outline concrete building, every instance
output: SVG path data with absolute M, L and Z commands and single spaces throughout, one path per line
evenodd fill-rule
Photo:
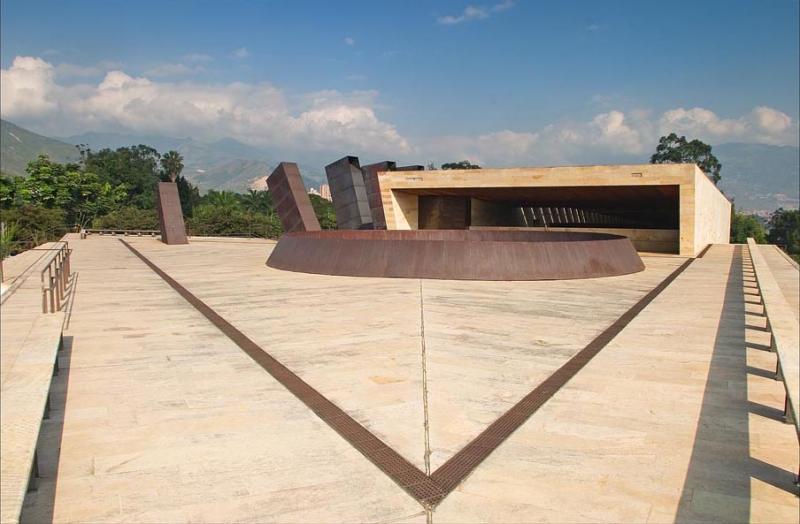
M 330 201 L 332 201 L 330 186 L 327 184 L 321 184 L 319 190 L 319 195 L 324 199 Z
M 731 203 L 695 164 L 642 164 L 595 166 L 512 168 L 500 169 L 388 172 L 378 173 L 387 229 L 455 229 L 500 227 L 611 232 L 628 236 L 638 250 L 695 256 L 710 244 L 728 244 L 729 238 Z

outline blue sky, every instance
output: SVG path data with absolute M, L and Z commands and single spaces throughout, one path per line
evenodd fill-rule
M 716 143 L 736 141 L 797 145 L 799 52 L 797 1 L 652 2 L 604 1 L 535 2 L 520 0 L 420 2 L 208 2 L 85 1 L 49 2 L 3 0 L 2 21 L 3 117 L 42 132 L 64 135 L 88 131 L 147 132 L 212 139 L 230 136 L 252 144 L 294 151 L 310 150 L 362 154 L 391 154 L 416 161 L 464 155 L 490 162 L 558 163 L 619 155 L 647 155 L 661 131 L 676 130 Z

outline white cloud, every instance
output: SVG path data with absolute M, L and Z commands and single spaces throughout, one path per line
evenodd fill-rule
M 67 135 L 90 131 L 118 131 L 156 133 L 172 136 L 191 136 L 204 139 L 234 138 L 247 143 L 296 150 L 366 151 L 378 153 L 402 154 L 410 150 L 409 144 L 392 125 L 381 120 L 375 112 L 377 93 L 369 91 L 346 93 L 331 91 L 301 94 L 288 94 L 268 83 L 251 84 L 238 82 L 221 85 L 211 85 L 188 82 L 174 83 L 133 76 L 119 70 L 108 72 L 99 84 L 62 85 L 58 82 L 52 65 L 39 58 L 18 56 L 8 70 L 2 70 L 0 111 L 3 117 L 54 135 Z
M 352 154 L 418 162 L 469 159 L 482 165 L 548 165 L 646 160 L 654 150 L 660 136 L 673 132 L 713 144 L 728 142 L 752 142 L 780 145 L 798 145 L 798 122 L 777 109 L 761 105 L 739 116 L 720 116 L 705 107 L 675 108 L 659 113 L 642 110 L 601 109 L 581 121 L 564 120 L 533 129 L 502 129 L 475 135 L 449 135 L 412 140 L 400 134 L 393 124 L 379 118 L 378 92 L 357 90 L 345 93 L 333 90 L 300 93 L 288 92 L 268 83 L 205 84 L 194 81 L 161 80 L 151 75 L 137 77 L 119 70 L 108 71 L 99 82 L 72 84 L 62 82 L 55 66 L 38 57 L 16 57 L 10 67 L 0 71 L 0 114 L 14 122 L 46 134 L 63 136 L 90 131 L 152 133 L 212 140 L 229 137 L 257 146 L 268 146 L 286 152 Z
M 654 150 L 660 136 L 673 132 L 713 144 L 728 142 L 752 142 L 779 145 L 798 145 L 798 123 L 785 114 L 773 108 L 760 106 L 736 118 L 722 118 L 710 110 L 702 108 L 676 108 L 655 116 L 648 111 L 639 110 L 629 111 L 611 110 L 597 114 L 586 122 L 564 122 L 548 125 L 536 131 L 515 131 L 507 130 L 475 136 L 449 136 L 433 138 L 418 152 L 423 158 L 444 161 L 469 159 L 482 165 L 497 166 L 520 165 L 551 165 L 585 163 L 603 163 L 619 161 L 646 161 Z
M 781 112 L 765 106 L 759 106 L 754 109 L 752 114 L 757 125 L 764 131 L 768 133 L 781 133 L 789 129 L 792 123 L 789 116 Z
M 478 20 L 489 18 L 492 14 L 508 10 L 514 6 L 513 0 L 504 0 L 503 2 L 495 4 L 491 6 L 478 6 L 468 5 L 459 15 L 451 15 L 441 16 L 437 18 L 437 23 L 444 25 L 454 25 L 469 21 Z
M 14 59 L 10 68 L 0 70 L 0 112 L 3 116 L 15 114 L 37 116 L 45 115 L 57 109 L 58 103 L 56 90 L 54 82 L 55 68 L 49 63 L 40 58 L 19 56 Z
M 242 60 L 243 59 L 245 59 L 250 56 L 250 54 L 246 47 L 242 47 L 233 51 L 232 55 L 233 53 L 234 58 Z
M 351 46 L 355 45 L 355 39 L 349 36 L 344 38 L 344 43 L 349 46 Z

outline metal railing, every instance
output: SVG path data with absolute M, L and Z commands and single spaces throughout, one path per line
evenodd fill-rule
M 80 238 L 83 239 L 92 234 L 117 236 L 115 235 L 130 236 L 150 236 L 154 237 L 161 234 L 160 230 L 134 229 L 81 229 L 80 234 Z
M 70 276 L 70 256 L 72 251 L 69 247 L 67 241 L 60 241 L 61 246 L 57 248 L 54 254 L 50 255 L 50 259 L 46 266 L 40 271 L 40 276 L 42 291 L 42 309 L 43 313 L 54 313 L 60 310 L 66 294 Z

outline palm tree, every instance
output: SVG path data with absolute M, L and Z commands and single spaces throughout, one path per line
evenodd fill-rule
M 207 194 L 202 199 L 202 204 L 225 208 L 238 208 L 240 205 L 239 199 L 235 193 L 227 191 L 223 191 L 209 190 Z
M 246 211 L 267 213 L 272 206 L 271 197 L 267 191 L 261 191 L 250 189 L 247 194 L 240 195 L 242 205 Z
M 184 166 L 183 161 L 183 157 L 176 151 L 172 150 L 163 155 L 160 161 L 163 172 L 168 176 L 171 182 L 175 182 L 181 173 Z

